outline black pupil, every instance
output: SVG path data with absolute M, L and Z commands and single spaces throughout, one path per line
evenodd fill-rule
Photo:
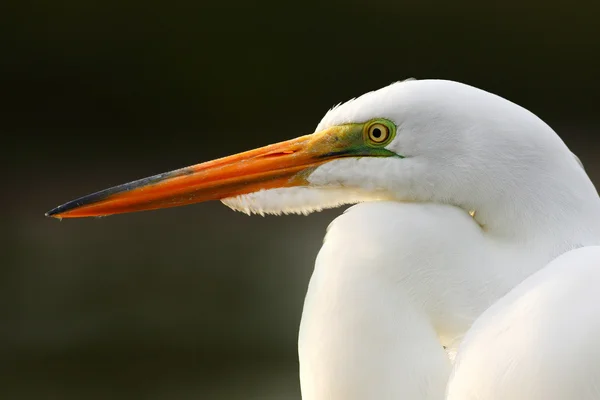
M 372 136 L 377 139 L 381 138 L 382 134 L 382 132 L 380 128 L 374 128 L 372 132 Z

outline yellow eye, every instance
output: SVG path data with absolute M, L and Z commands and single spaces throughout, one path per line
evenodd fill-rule
M 376 144 L 380 144 L 385 142 L 389 138 L 390 134 L 390 130 L 386 125 L 379 123 L 374 123 L 368 127 L 368 136 L 369 140 Z

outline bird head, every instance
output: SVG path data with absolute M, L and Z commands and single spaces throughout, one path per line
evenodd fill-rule
M 509 101 L 473 87 L 455 82 L 436 80 L 411 80 L 396 83 L 332 108 L 323 118 L 314 133 L 246 152 L 138 180 L 82 197 L 49 211 L 48 216 L 63 218 L 98 216 L 178 206 L 212 200 L 220 200 L 232 208 L 249 213 L 307 213 L 344 204 L 381 200 L 408 201 L 429 201 L 451 203 L 469 210 L 474 209 L 485 199 L 492 202 L 519 189 L 528 175 L 535 179 L 537 173 L 552 164 L 577 163 L 560 139 L 537 117 Z

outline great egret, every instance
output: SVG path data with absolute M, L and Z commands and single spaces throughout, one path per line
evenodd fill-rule
M 401 81 L 335 107 L 326 114 L 313 134 L 244 153 L 139 180 L 77 199 L 50 211 L 47 215 L 62 218 L 108 215 L 222 199 L 226 206 L 249 213 L 307 213 L 325 208 L 358 202 L 330 225 L 309 284 L 299 334 L 300 377 L 303 397 L 308 400 L 443 399 L 452 363 L 443 347 L 454 353 L 461 338 L 479 315 L 523 280 L 561 254 L 578 247 L 600 244 L 600 202 L 597 192 L 579 162 L 552 129 L 532 113 L 500 97 L 467 85 L 445 80 Z

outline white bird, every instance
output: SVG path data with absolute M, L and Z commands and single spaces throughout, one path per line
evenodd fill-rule
M 359 202 L 330 224 L 308 288 L 299 334 L 300 378 L 304 400 L 444 399 L 452 363 L 444 346 L 452 354 L 474 321 L 492 304 L 559 255 L 575 248 L 600 244 L 600 202 L 596 190 L 577 159 L 553 130 L 534 114 L 502 98 L 467 85 L 443 80 L 413 80 L 396 83 L 338 106 L 328 112 L 317 127 L 316 133 L 270 146 L 129 183 L 75 200 L 46 213 L 59 218 L 105 215 L 222 199 L 229 207 L 249 213 L 303 213 Z

